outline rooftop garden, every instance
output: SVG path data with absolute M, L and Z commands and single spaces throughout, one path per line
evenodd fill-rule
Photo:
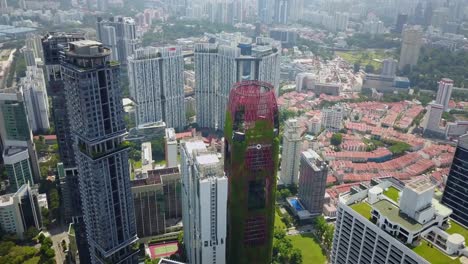
M 446 255 L 436 247 L 434 246 L 430 243 L 424 240 L 419 243 L 421 244 L 411 249 L 413 250 L 413 251 L 428 261 L 433 264 L 450 264 L 461 263 L 459 259 L 458 258 L 454 259 L 453 259 Z
M 468 229 L 459 224 L 452 220 L 450 222 L 450 228 L 445 231 L 449 234 L 454 234 L 456 233 L 462 235 L 465 239 L 465 243 L 467 243 L 468 239 Z
M 367 219 L 369 219 L 371 218 L 371 214 L 372 208 L 368 203 L 364 202 L 360 202 L 350 206 L 351 208 L 361 215 Z
M 398 203 L 399 197 L 399 193 L 400 191 L 396 188 L 392 186 L 385 190 L 383 194 L 395 202 Z

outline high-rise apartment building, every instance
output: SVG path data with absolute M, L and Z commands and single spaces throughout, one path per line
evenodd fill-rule
M 443 110 L 446 111 L 448 110 L 450 100 L 452 92 L 453 86 L 453 80 L 446 78 L 444 78 L 440 80 L 438 84 L 439 84 L 436 100 L 435 102 L 443 106 Z
M 188 262 L 195 264 L 226 263 L 226 228 L 227 206 L 228 181 L 223 169 L 223 162 L 219 157 L 217 153 L 207 149 L 203 141 L 199 140 L 181 142 L 182 199 L 184 236 L 184 242 L 186 246 Z
M 175 225 L 181 220 L 182 216 L 180 172 L 178 167 L 171 167 L 173 168 L 153 169 L 149 170 L 142 174 L 142 177 L 138 177 L 131 181 L 131 188 L 133 196 L 138 237 L 141 238 L 159 235 L 170 232 L 170 227 Z
M 291 22 L 296 22 L 303 19 L 304 9 L 304 0 L 290 0 L 289 3 L 289 14 L 288 21 Z
M 398 66 L 398 61 L 394 59 L 390 58 L 386 58 L 388 59 L 383 60 L 382 64 L 383 64 L 382 68 L 381 75 L 386 76 L 393 77 L 396 75 L 396 71 Z
M 22 87 L 25 104 L 27 111 L 30 127 L 33 132 L 41 132 L 43 133 L 48 131 L 50 127 L 49 118 L 49 104 L 43 70 L 36 66 L 28 66 L 26 72 L 26 76 L 22 78 L 20 84 Z
M 22 184 L 18 190 L 12 193 L 0 196 L 0 225 L 4 232 L 16 234 L 19 238 L 23 238 L 25 232 L 31 227 L 38 229 L 42 228 L 42 220 L 36 192 L 32 190 L 29 184 Z
M 408 14 L 398 14 L 397 21 L 396 20 L 395 30 L 393 30 L 397 33 L 402 33 L 404 27 L 407 22 L 408 18 Z
M 402 36 L 402 44 L 399 63 L 398 69 L 401 70 L 408 65 L 411 67 L 415 66 L 418 62 L 420 51 L 422 45 L 423 29 L 419 26 L 407 26 L 403 29 Z
M 69 42 L 69 46 L 64 52 L 64 57 L 61 63 L 61 70 L 65 87 L 67 106 L 72 131 L 75 141 L 75 154 L 79 175 L 79 186 L 90 254 L 92 263 L 136 263 L 136 251 L 132 248 L 137 239 L 134 206 L 131 192 L 128 147 L 124 140 L 125 128 L 123 117 L 122 92 L 119 82 L 120 67 L 119 63 L 109 60 L 111 50 L 105 47 L 99 42 L 87 40 Z
M 322 214 L 325 197 L 326 183 L 328 172 L 328 166 L 320 156 L 313 150 L 309 149 L 309 150 L 302 152 L 300 160 L 300 176 L 299 181 L 298 196 L 305 209 L 309 211 L 311 215 L 316 216 Z
M 443 111 L 443 105 L 437 104 L 433 102 L 428 105 L 428 110 L 426 114 L 422 123 L 423 131 L 424 135 L 430 137 L 440 137 L 444 138 L 445 136 L 445 132 L 440 126 L 440 122 L 442 117 Z
M 466 192 L 468 187 L 468 183 L 465 179 L 468 175 L 468 134 L 459 137 L 458 144 L 451 167 L 442 199 L 442 203 L 453 210 L 452 218 L 459 222 L 468 228 L 468 196 Z
M 330 108 L 321 109 L 323 110 L 321 111 L 322 117 L 321 122 L 324 129 L 331 131 L 337 131 L 341 129 L 342 127 L 343 115 L 344 117 L 343 109 L 339 106 L 334 106 Z
M 40 178 L 40 173 L 37 155 L 33 138 L 32 132 L 29 125 L 27 113 L 25 105 L 23 93 L 21 87 L 6 89 L 0 90 L 0 137 L 4 149 L 3 156 L 4 160 L 6 156 L 10 155 L 4 151 L 11 148 L 16 150 L 14 152 L 18 149 L 27 149 L 29 160 L 30 169 L 33 176 L 32 178 L 34 182 L 38 182 Z M 7 172 L 7 176 L 11 179 L 16 178 L 16 171 L 14 175 Z M 17 164 L 18 159 L 14 158 L 9 160 Z M 20 185 L 16 185 L 16 189 L 20 187 Z M 25 155 L 21 155 L 23 158 Z
M 301 127 L 296 119 L 290 119 L 285 122 L 284 129 L 283 142 L 281 160 L 281 172 L 280 177 L 283 184 L 288 185 L 298 185 L 299 161 L 300 155 L 302 142 Z
M 467 249 L 464 244 L 465 238 L 458 233 L 467 231 L 467 229 L 451 218 L 452 210 L 443 205 L 437 200 L 433 198 L 435 188 L 429 179 L 419 179 L 408 183 L 404 187 L 394 181 L 388 181 L 372 180 L 371 186 L 361 185 L 360 187 L 352 188 L 350 192 L 342 194 L 338 205 L 336 226 L 330 260 L 332 264 L 351 263 L 396 263 L 421 264 L 458 262 L 460 257 Z M 437 260 L 433 257 L 437 255 Z
M 289 13 L 290 5 L 289 7 L 290 1 L 288 0 L 275 0 L 274 21 L 275 23 L 280 24 L 287 24 L 289 19 L 290 11 Z
M 3 152 L 3 157 L 6 173 L 9 178 L 10 187 L 9 188 L 11 192 L 15 192 L 23 185 L 28 183 L 32 185 L 36 183 L 35 182 L 31 168 L 30 159 L 27 147 L 15 146 L 7 146 Z
M 141 125 L 160 121 L 164 121 L 168 127 L 172 127 L 178 130 L 183 129 L 186 123 L 186 118 L 184 98 L 184 80 L 183 76 L 184 66 L 184 61 L 181 49 L 178 47 L 166 47 L 164 48 L 148 48 L 136 50 L 134 55 L 129 58 L 128 65 L 130 88 L 130 93 L 136 105 L 136 121 L 137 125 Z
M 107 47 L 112 49 L 112 52 L 117 54 L 118 61 L 123 65 L 126 65 L 128 57 L 134 54 L 136 47 L 136 27 L 134 19 L 130 17 L 123 17 L 119 16 L 117 17 L 111 17 L 107 20 L 98 17 L 97 22 L 97 39 L 103 43 Z M 109 29 L 108 27 L 113 27 L 114 30 Z
M 275 7 L 275 1 L 277 0 L 259 0 L 257 1 L 258 5 L 257 10 L 259 22 L 266 24 L 270 24 L 274 21 Z
M 84 35 L 80 33 L 65 33 L 58 32 L 54 33 L 49 33 L 43 36 L 42 41 L 46 74 L 48 85 L 49 96 L 51 97 L 52 107 L 52 115 L 54 122 L 55 133 L 57 137 L 57 141 L 59 148 L 59 153 L 60 159 L 63 163 L 66 169 L 76 167 L 73 146 L 74 141 L 70 129 L 70 123 L 68 113 L 66 107 L 66 100 L 64 84 L 62 78 L 60 63 L 60 52 L 69 45 L 67 43 L 84 39 Z M 81 212 L 80 208 L 76 209 Z M 77 191 L 77 187 L 73 189 Z
M 175 130 L 172 128 L 166 128 L 165 133 L 165 153 L 166 167 L 170 168 L 175 167 L 177 167 L 178 163 L 177 156 L 178 158 L 178 147 Z
M 256 81 L 244 81 L 234 85 L 229 97 L 225 130 L 225 169 L 229 182 L 228 207 L 228 242 L 227 259 L 228 263 L 253 263 L 264 264 L 271 263 L 272 254 L 275 200 L 276 178 L 278 168 L 279 146 L 279 130 L 278 109 L 273 85 Z
M 197 122 L 200 127 L 220 130 L 224 129 L 225 121 L 225 114 L 229 93 L 234 83 L 244 80 L 255 80 L 264 81 L 273 84 L 275 92 L 278 93 L 279 85 L 279 61 L 280 43 L 268 38 L 257 38 L 256 42 L 252 44 L 249 39 L 239 34 L 231 34 L 223 33 L 216 35 L 208 35 L 214 43 L 201 43 L 195 45 L 195 75 L 196 83 L 195 92 L 197 115 Z

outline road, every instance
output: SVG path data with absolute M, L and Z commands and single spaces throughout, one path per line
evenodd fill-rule
M 61 244 L 62 240 L 64 240 L 64 238 L 67 243 L 67 247 L 69 243 L 68 236 L 68 226 L 64 226 L 66 227 L 55 227 L 47 232 L 45 232 L 49 234 L 53 242 L 53 248 L 55 252 L 55 259 L 57 264 L 61 264 L 65 263 L 66 258 L 66 254 L 63 251 Z

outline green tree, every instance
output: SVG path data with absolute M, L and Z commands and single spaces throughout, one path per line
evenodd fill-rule
M 360 71 L 361 64 L 360 66 L 360 64 L 356 62 L 355 64 L 354 62 L 353 69 L 354 73 L 356 73 Z
M 334 230 L 334 226 L 332 225 L 328 225 L 328 223 L 325 229 L 323 241 L 323 245 L 327 251 L 331 250 L 332 242 L 333 242 Z
M 24 233 L 24 239 L 28 241 L 34 240 L 32 239 L 34 238 L 39 234 L 39 230 L 36 228 L 31 226 L 31 227 L 28 228 Z
M 322 239 L 326 231 L 326 229 L 328 225 L 324 217 L 321 215 L 315 219 L 314 225 L 316 234 L 320 241 L 322 241 Z
M 297 248 L 293 248 L 290 254 L 290 264 L 302 264 L 303 262 L 302 255 L 301 251 Z
M 330 140 L 330 144 L 335 145 L 333 146 L 337 146 L 341 145 L 342 141 L 342 137 L 343 137 L 341 133 L 337 133 L 333 134 Z
M 371 64 L 367 64 L 365 67 L 365 72 L 368 73 L 374 73 L 375 71 L 375 67 Z
M 151 141 L 152 151 L 153 158 L 156 162 L 162 160 L 164 160 L 165 156 L 165 147 L 164 138 L 161 137 L 161 138 Z
M 393 155 L 400 155 L 404 153 L 410 149 L 411 147 L 410 145 L 404 142 L 397 142 L 393 144 L 389 147 L 389 151 L 391 151 Z
M 59 213 L 60 201 L 59 194 L 56 187 L 53 187 L 49 190 L 48 195 L 48 205 L 50 213 L 53 218 L 53 219 L 57 219 L 60 217 Z

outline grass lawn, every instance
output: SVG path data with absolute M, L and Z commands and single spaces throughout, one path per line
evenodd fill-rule
M 282 229 L 286 229 L 286 226 L 282 220 L 279 214 L 275 210 L 275 221 L 274 225 L 277 227 L 281 228 Z
M 383 192 L 385 193 L 382 193 L 392 200 L 398 203 L 399 195 L 399 190 L 392 186 L 388 188 L 389 189 Z
M 358 213 L 365 217 L 366 219 L 370 219 L 371 217 L 371 213 L 372 209 L 370 205 L 368 203 L 364 202 L 362 202 L 349 206 Z
M 460 263 L 459 259 L 453 259 L 444 254 L 439 250 L 435 247 L 431 247 L 428 243 L 428 242 L 424 240 L 422 241 L 421 241 L 420 245 L 412 249 L 413 251 L 421 256 L 428 261 L 433 264 L 453 264 Z
M 465 239 L 466 242 L 468 242 L 468 230 L 454 221 L 452 220 L 450 220 L 450 228 L 446 230 L 447 233 L 452 234 L 456 233 L 462 235 Z
M 321 264 L 326 263 L 326 256 L 322 252 L 322 250 L 319 245 L 314 239 L 311 234 L 304 234 L 300 235 L 288 236 L 289 239 L 291 239 L 293 246 L 301 250 L 303 262 L 303 264 Z
M 379 62 L 388 57 L 391 57 L 391 55 L 384 52 L 380 50 L 374 51 L 376 50 L 371 50 L 373 51 L 361 51 L 355 52 L 357 51 L 349 52 L 336 52 L 336 54 L 345 60 L 352 65 L 356 63 L 360 63 L 361 67 L 364 67 L 369 64 L 373 66 L 374 66 L 375 71 L 378 72 L 382 68 L 382 64 L 383 63 Z

